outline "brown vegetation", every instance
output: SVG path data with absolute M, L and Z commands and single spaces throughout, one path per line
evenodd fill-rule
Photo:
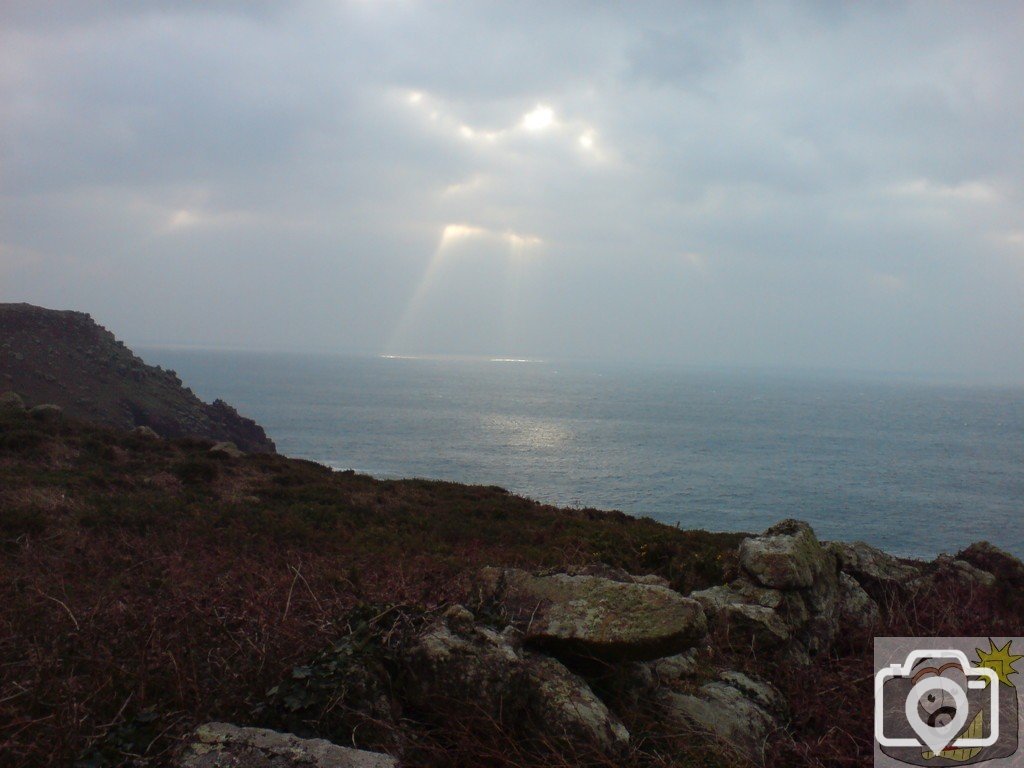
M 0 421 L 0 763 L 6 765 L 65 765 L 162 764 L 193 725 L 212 719 L 293 727 L 342 737 L 362 747 L 386 746 L 396 735 L 364 714 L 348 712 L 343 693 L 281 707 L 292 681 L 326 668 L 348 680 L 352 668 L 388 667 L 388 653 L 401 653 L 402 630 L 449 603 L 467 599 L 469 575 L 482 565 L 547 566 L 604 562 L 633 572 L 662 574 L 683 592 L 721 582 L 728 575 L 740 535 L 681 530 L 615 513 L 556 509 L 491 488 L 414 480 L 386 482 L 273 455 L 213 458 L 202 440 L 163 441 L 66 421 L 42 424 L 16 413 Z M 792 671 L 741 648 L 714 648 L 709 653 L 767 677 L 784 689 L 793 708 L 791 730 L 777 738 L 772 765 L 866 765 L 870 763 L 871 637 L 852 637 L 807 670 Z M 426 712 L 401 712 L 411 765 L 536 766 L 603 765 L 601 756 L 556 752 L 525 737 L 524 724 L 494 722 L 455 696 Z M 913 599 L 886 594 L 887 634 L 1021 634 L 1021 601 L 1015 594 L 980 589 L 967 594 L 953 582 Z M 642 701 L 623 715 L 634 737 L 632 751 L 617 766 L 726 765 L 732 762 L 691 734 L 656 735 Z M 316 666 L 342 656 L 350 662 Z
M 119 752 L 157 759 L 194 723 L 215 718 L 245 722 L 287 672 L 348 633 L 351 612 L 368 605 L 405 605 L 428 611 L 465 594 L 467 574 L 486 563 L 533 566 L 605 561 L 636 571 L 664 573 L 684 590 L 720 579 L 722 555 L 735 549 L 736 535 L 683 531 L 613 513 L 557 510 L 492 488 L 413 480 L 389 483 L 273 455 L 254 455 L 241 459 L 211 458 L 208 442 L 195 440 L 168 442 L 65 421 L 47 425 L 13 414 L 0 425 L 0 673 L 0 760 L 10 764 L 64 764 L 85 754 L 111 761 Z

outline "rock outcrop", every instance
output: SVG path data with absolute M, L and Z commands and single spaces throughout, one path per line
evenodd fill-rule
M 719 679 L 704 684 L 694 693 L 682 693 L 670 689 L 658 691 L 657 700 L 668 726 L 679 729 L 695 728 L 709 734 L 728 752 L 735 752 L 757 763 L 763 762 L 765 744 L 770 734 L 779 727 L 781 721 L 786 715 L 786 704 L 780 693 L 770 684 L 736 671 L 727 671 L 720 674 Z
M 740 576 L 729 584 L 695 592 L 691 596 L 700 601 L 718 629 L 728 641 L 784 652 L 794 661 L 805 662 L 812 656 L 827 650 L 842 629 L 870 628 L 878 618 L 878 606 L 854 578 L 841 572 L 840 559 L 832 548 L 822 546 L 808 524 L 799 521 L 786 520 L 768 529 L 761 536 L 745 539 L 739 547 Z
M 751 673 L 728 668 L 728 646 L 768 650 L 783 662 L 806 664 L 813 655 L 827 652 L 841 633 L 871 634 L 884 618 L 873 594 L 914 594 L 944 586 L 990 588 L 1002 582 L 1024 582 L 1024 563 L 982 541 L 955 558 L 944 554 L 929 564 L 898 560 L 863 543 L 822 545 L 808 524 L 789 519 L 739 543 L 737 576 L 733 581 L 683 597 L 657 577 L 639 576 L 603 564 L 532 573 L 516 569 L 484 568 L 477 577 L 482 620 L 460 604 L 415 629 L 402 642 L 403 653 L 393 661 L 398 710 L 430 717 L 432 712 L 471 711 L 523 731 L 523 735 L 549 747 L 598 753 L 614 760 L 626 754 L 632 739 L 619 715 L 641 708 L 664 736 L 715 744 L 715 754 L 744 763 L 769 764 L 768 750 L 784 736 L 790 713 L 787 701 L 775 686 Z M 294 766 L 394 765 L 353 760 L 391 760 L 386 756 L 350 750 L 329 753 L 337 763 L 322 762 L 333 745 L 270 732 L 216 725 L 200 729 L 180 768 L 202 768 L 215 765 Z M 287 744 L 289 758 L 308 762 L 283 762 L 285 751 L 265 745 Z
M 839 632 L 850 630 L 857 632 L 869 632 L 881 622 L 881 612 L 879 606 L 853 577 L 845 572 L 840 572 L 838 587 L 838 609 L 837 616 Z
M 996 577 L 992 574 L 979 568 L 964 560 L 959 559 L 947 554 L 941 554 L 923 574 L 908 582 L 907 587 L 910 591 L 917 592 L 949 586 L 968 589 L 995 587 Z
M 661 582 L 607 568 L 605 565 L 533 574 L 514 569 L 484 569 L 480 576 L 482 599 L 514 622 L 502 634 L 473 625 L 469 616 L 456 615 L 462 637 L 481 638 L 474 643 L 472 669 L 522 665 L 525 658 L 528 669 L 542 655 L 508 649 L 509 638 L 521 639 L 539 651 L 565 657 L 571 663 L 585 657 L 601 659 L 601 690 L 614 691 L 613 704 L 628 707 L 653 706 L 669 730 L 702 733 L 757 762 L 768 735 L 781 726 L 787 708 L 781 694 L 769 684 L 733 670 L 716 672 L 700 661 L 694 645 L 704 641 L 708 623 L 698 602 L 675 593 Z M 625 744 L 625 729 L 592 692 L 585 681 L 548 657 L 542 667 L 545 680 L 555 681 L 553 686 L 527 673 L 533 691 L 547 691 L 546 722 L 563 723 L 557 730 L 564 733 L 581 732 L 578 724 L 573 730 L 565 727 L 567 711 L 579 720 L 582 712 L 588 741 L 608 751 Z M 832 563 L 832 579 L 835 584 L 834 562 L 824 556 L 812 532 L 808 538 L 802 527 L 800 547 L 810 552 L 812 558 L 800 558 L 801 567 L 807 566 L 809 576 L 794 581 L 781 577 L 781 583 L 799 583 L 802 590 L 813 590 L 819 580 L 829 578 L 817 558 Z M 484 701 L 494 700 L 496 691 L 507 690 L 506 675 L 466 674 L 462 665 L 455 679 L 445 681 L 465 689 L 481 692 Z M 784 598 L 781 591 L 748 583 L 743 587 L 752 604 L 746 607 L 762 609 L 780 621 L 774 612 Z M 439 646 L 428 655 L 452 663 L 451 614 L 446 628 L 436 628 L 428 636 L 428 646 Z M 782 558 L 759 573 L 793 571 Z M 785 551 L 789 543 L 773 539 L 763 551 Z M 791 636 L 785 625 L 778 626 L 784 640 Z M 710 611 L 716 611 L 714 601 L 707 601 Z M 746 545 L 750 554 L 759 548 Z
M 215 722 L 197 727 L 177 764 L 179 768 L 397 768 L 399 762 L 387 755 L 342 747 L 321 739 L 303 739 L 293 735 L 260 728 L 240 727 L 225 723 Z
M 560 658 L 601 660 L 614 662 L 657 658 L 686 650 L 707 633 L 707 622 L 700 604 L 659 583 L 614 580 L 601 576 L 563 573 L 531 574 L 520 570 L 487 568 L 479 576 L 484 600 L 499 602 L 514 624 L 524 632 L 524 642 Z
M 526 719 L 541 731 L 540 735 L 549 742 L 573 745 L 586 744 L 612 754 L 628 746 L 629 735 L 626 729 L 582 679 L 554 659 L 522 649 L 520 634 L 511 627 L 501 632 L 476 624 L 472 614 L 462 606 L 456 606 L 419 636 L 409 651 L 409 684 L 405 695 L 414 706 L 430 708 L 444 698 L 455 696 L 471 697 L 479 710 L 493 718 Z
M 232 442 L 223 441 L 217 443 L 209 449 L 210 453 L 215 455 L 224 456 L 230 458 L 240 458 L 244 456 L 245 452 L 241 450 Z
M 909 582 L 921 575 L 923 566 L 899 559 L 881 550 L 862 542 L 833 542 L 828 543 L 827 548 L 836 558 L 840 570 L 853 578 L 870 594 L 877 598 L 887 593 L 903 590 Z
M 993 575 L 1001 588 L 1011 592 L 1019 592 L 1024 591 L 1024 563 L 1009 553 L 985 541 L 980 541 L 972 544 L 957 555 L 957 559 Z
M 257 423 L 239 415 L 235 409 L 220 400 L 206 405 L 189 389 L 185 388 L 175 372 L 147 365 L 86 313 L 50 310 L 25 304 L 0 304 L 0 392 L 7 390 L 18 393 L 28 405 L 53 404 L 62 408 L 69 417 L 125 430 L 147 425 L 161 436 L 171 438 L 191 436 L 220 441 L 230 441 L 246 452 L 274 452 L 276 447 Z

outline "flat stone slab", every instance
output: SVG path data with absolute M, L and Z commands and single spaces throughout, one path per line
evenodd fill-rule
M 591 575 L 550 574 L 536 575 L 515 569 L 486 568 L 480 575 L 484 593 L 501 602 L 523 632 L 525 642 L 559 657 L 590 658 L 616 662 L 650 660 L 679 653 L 692 647 L 707 634 L 707 621 L 700 603 L 660 584 L 622 582 Z
M 398 768 L 398 761 L 388 755 L 342 747 L 321 739 L 303 739 L 290 734 L 259 728 L 241 727 L 226 723 L 214 722 L 197 727 L 190 743 L 178 762 L 179 768 Z

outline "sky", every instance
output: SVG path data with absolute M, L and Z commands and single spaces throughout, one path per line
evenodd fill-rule
M 4 2 L 0 4 L 0 299 L 87 311 L 128 343 L 349 353 L 467 355 L 949 375 L 983 381 L 1024 383 L 1024 6 L 1017 3 L 611 3 L 362 1 L 356 2 Z

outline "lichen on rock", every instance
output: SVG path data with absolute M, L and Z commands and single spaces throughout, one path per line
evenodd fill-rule
M 679 652 L 691 647 L 706 634 L 707 624 L 703 609 L 698 602 L 660 584 L 615 581 L 598 576 L 561 573 L 537 575 L 514 569 L 483 569 L 480 579 L 485 600 L 499 603 L 523 630 L 525 642 L 560 657 L 591 658 L 613 661 L 653 659 Z

